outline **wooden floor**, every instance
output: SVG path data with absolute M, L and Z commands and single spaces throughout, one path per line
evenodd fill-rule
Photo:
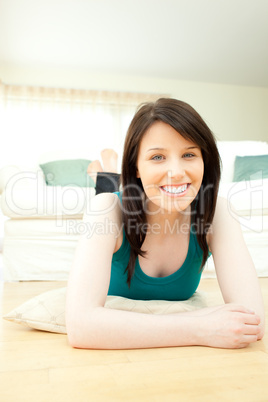
M 0 402 L 36 401 L 41 402 L 121 401 L 166 401 L 233 401 L 268 402 L 268 330 L 263 340 L 244 349 L 236 350 L 215 349 L 204 347 L 186 347 L 139 350 L 108 351 L 82 350 L 73 349 L 68 345 L 66 336 L 33 330 L 0 319 Z M 45 291 L 67 285 L 61 282 L 2 283 L 1 300 L 1 315 L 6 313 L 26 300 Z M 207 292 L 220 302 L 221 298 L 216 281 L 212 279 L 203 279 L 199 289 Z M 266 315 L 268 311 L 268 278 L 260 279 L 266 306 Z

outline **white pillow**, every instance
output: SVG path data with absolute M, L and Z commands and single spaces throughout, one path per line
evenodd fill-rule
M 4 316 L 4 319 L 36 329 L 51 332 L 66 334 L 65 319 L 66 288 L 60 288 L 43 293 L 31 299 L 13 310 Z M 117 296 L 108 296 L 105 305 L 106 308 L 144 313 L 149 314 L 170 314 L 188 311 L 192 311 L 207 306 L 206 299 L 204 293 L 196 292 L 191 298 L 185 301 L 175 301 L 152 300 L 146 301 L 129 299 Z

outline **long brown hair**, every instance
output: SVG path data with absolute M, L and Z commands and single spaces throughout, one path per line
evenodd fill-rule
M 142 104 L 134 116 L 130 125 L 125 139 L 124 150 L 122 162 L 122 173 L 121 177 L 122 189 L 122 209 L 123 221 L 126 237 L 131 247 L 129 263 L 126 269 L 128 272 L 127 282 L 130 287 L 131 279 L 134 273 L 136 259 L 138 255 L 145 256 L 146 252 L 141 250 L 146 234 L 143 229 L 146 222 L 146 215 L 143 206 L 143 187 L 140 179 L 136 177 L 137 167 L 137 162 L 140 143 L 146 131 L 157 121 L 161 121 L 173 127 L 180 135 L 196 144 L 201 149 L 204 165 L 204 172 L 202 184 L 198 194 L 191 205 L 192 213 L 192 221 L 199 230 L 197 230 L 197 239 L 203 254 L 202 263 L 200 269 L 202 269 L 208 257 L 208 246 L 206 240 L 207 230 L 200 230 L 200 222 L 202 222 L 202 228 L 209 228 L 212 222 L 215 211 L 217 197 L 220 178 L 220 157 L 213 134 L 207 125 L 201 117 L 191 106 L 184 102 L 175 99 L 167 98 L 161 98 L 156 101 L 157 102 Z

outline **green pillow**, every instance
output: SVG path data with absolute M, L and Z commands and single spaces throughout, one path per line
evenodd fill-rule
M 254 180 L 268 178 L 268 155 L 258 155 L 254 156 L 236 156 L 235 162 L 233 182 L 237 182 L 245 180 Z
M 40 165 L 40 166 L 44 173 L 47 185 L 54 186 L 68 186 L 91 187 L 95 187 L 94 182 L 87 173 L 88 164 L 92 161 L 83 159 L 76 160 L 63 160 L 53 161 Z

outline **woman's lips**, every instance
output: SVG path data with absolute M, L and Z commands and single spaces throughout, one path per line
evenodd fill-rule
M 170 185 L 160 186 L 161 191 L 165 193 L 167 195 L 173 197 L 177 197 L 185 195 L 185 194 L 188 190 L 190 186 L 190 183 L 183 183 L 185 184 L 177 185 Z

